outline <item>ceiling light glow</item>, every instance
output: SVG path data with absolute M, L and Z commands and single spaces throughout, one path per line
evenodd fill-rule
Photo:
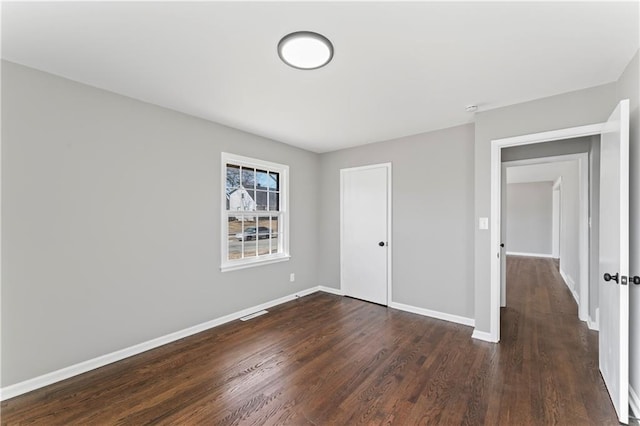
M 312 32 L 301 31 L 292 33 L 282 38 L 278 45 L 278 53 L 281 59 L 288 65 L 294 68 L 308 70 L 320 68 L 330 62 L 333 56 L 333 45 L 327 38 L 319 34 Z

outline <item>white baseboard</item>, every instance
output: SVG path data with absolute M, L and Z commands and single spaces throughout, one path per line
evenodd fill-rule
M 516 252 L 507 251 L 506 254 L 508 255 L 517 256 L 534 257 L 549 258 L 553 258 L 555 257 L 551 254 L 539 253 Z
M 11 385 L 4 387 L 0 389 L 0 401 L 8 399 L 81 374 L 124 359 L 209 329 L 240 318 L 258 311 L 266 309 L 322 290 L 320 285 L 304 290 L 258 305 L 172 333 L 104 355 L 33 378 Z M 323 292 L 328 288 L 322 287 Z
M 469 318 L 431 310 L 417 307 L 396 302 L 391 302 L 388 306 L 392 308 L 404 311 L 429 317 L 447 321 L 469 326 L 474 326 L 476 320 Z
M 474 330 L 472 334 L 472 338 L 492 343 L 496 343 L 500 340 L 488 332 L 483 332 L 478 330 Z
M 559 268 L 559 272 L 563 280 L 568 287 L 568 281 L 567 276 L 563 269 L 561 268 Z
M 596 308 L 595 314 L 595 321 L 591 319 L 589 315 L 587 322 L 588 328 L 592 330 L 599 331 L 599 308 Z
M 333 287 L 323 286 L 318 286 L 318 291 L 320 291 L 336 295 L 343 296 L 344 296 L 344 292 L 340 289 L 337 289 Z
M 571 293 L 576 303 L 579 305 L 579 296 L 577 292 L 575 290 L 571 290 Z
M 633 413 L 634 417 L 640 417 L 640 397 L 630 385 L 629 388 L 629 404 Z
M 573 281 L 567 273 L 561 268 L 560 267 L 559 272 L 563 280 L 569 289 L 572 290 L 572 285 L 571 287 L 570 283 L 573 284 Z
M 570 291 L 574 299 L 579 306 L 579 296 L 576 287 L 575 283 L 572 277 L 566 273 L 560 268 L 559 272 L 563 280 Z

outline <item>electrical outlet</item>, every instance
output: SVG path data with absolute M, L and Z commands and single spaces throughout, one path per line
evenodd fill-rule
M 294 282 L 295 280 L 295 273 L 291 273 L 290 276 L 290 282 Z

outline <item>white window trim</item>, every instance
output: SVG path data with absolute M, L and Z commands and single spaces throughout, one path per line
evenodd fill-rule
M 221 263 L 220 270 L 224 272 L 286 261 L 290 260 L 289 245 L 289 211 L 288 207 L 289 201 L 289 166 L 248 157 L 222 152 L 221 157 L 221 179 L 220 183 L 221 201 Z M 229 163 L 250 167 L 270 170 L 280 173 L 280 179 L 279 185 L 280 193 L 280 208 L 278 211 L 282 216 L 283 221 L 282 228 L 282 253 L 263 255 L 258 257 L 233 260 L 228 260 L 228 220 L 226 206 L 226 165 Z

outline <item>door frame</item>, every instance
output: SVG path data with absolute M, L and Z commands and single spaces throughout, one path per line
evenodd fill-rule
M 598 123 L 589 125 L 568 128 L 492 140 L 491 145 L 490 190 L 490 254 L 490 328 L 489 333 L 474 331 L 473 337 L 496 343 L 500 341 L 500 304 L 501 300 L 500 269 L 500 258 L 501 216 L 501 176 L 502 172 L 501 149 L 508 147 L 533 144 L 542 142 L 559 141 L 586 136 L 598 135 L 602 133 L 605 123 Z
M 501 173 L 505 172 L 507 168 L 522 166 L 563 162 L 577 162 L 578 194 L 578 240 L 579 278 L 579 288 L 571 289 L 572 294 L 578 305 L 578 316 L 581 321 L 587 322 L 589 318 L 589 303 L 590 299 L 589 290 L 590 266 L 591 262 L 589 248 L 590 243 L 589 232 L 589 156 L 587 152 L 571 154 L 564 154 L 556 156 L 541 157 L 503 162 Z M 506 283 L 501 274 L 501 302 L 505 307 Z M 562 268 L 562 259 L 560 259 L 560 274 L 567 285 L 569 280 Z M 558 177 L 552 188 L 552 194 L 562 183 L 562 177 Z M 504 212 L 500 211 L 501 219 Z
M 392 301 L 392 251 L 393 247 L 392 240 L 392 162 L 383 163 L 354 167 L 340 169 L 340 291 L 344 294 L 345 290 L 343 287 L 343 266 L 344 262 L 343 255 L 343 239 L 344 231 L 343 226 L 344 222 L 343 218 L 344 212 L 344 175 L 349 172 L 363 170 L 378 168 L 386 168 L 387 174 L 387 257 L 387 283 L 386 306 L 389 306 Z
M 560 176 L 554 183 L 552 189 L 552 257 L 559 259 L 560 257 L 560 248 L 561 244 L 560 237 L 560 229 L 562 221 L 561 218 L 562 212 L 561 208 L 562 186 L 562 179 Z

